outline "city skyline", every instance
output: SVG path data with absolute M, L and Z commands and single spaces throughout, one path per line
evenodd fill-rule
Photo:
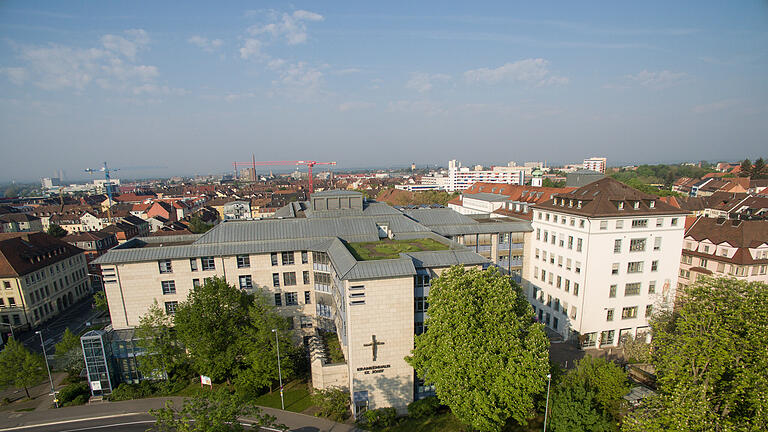
M 233 160 L 243 160 L 255 152 L 257 160 L 309 159 L 338 161 L 338 168 L 442 163 L 454 158 L 468 162 L 546 160 L 556 163 L 576 163 L 595 154 L 607 157 L 610 164 L 753 158 L 763 156 L 768 85 L 764 82 L 768 60 L 762 49 L 768 40 L 766 4 L 757 2 L 729 7 L 714 3 L 606 5 L 559 5 L 556 11 L 529 5 L 361 4 L 266 3 L 191 4 L 184 9 L 164 4 L 73 4 L 5 2 L 0 8 L 0 110 L 4 158 L 17 162 L 5 169 L 1 180 L 32 181 L 63 169 L 69 176 L 107 160 L 111 166 L 141 168 L 120 172 L 121 177 L 165 177 L 178 174 L 229 172 Z

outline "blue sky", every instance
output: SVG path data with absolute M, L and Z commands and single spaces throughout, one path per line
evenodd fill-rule
M 37 179 L 63 169 L 70 178 L 81 177 L 80 170 L 104 160 L 124 169 L 122 177 L 224 172 L 234 160 L 276 160 L 309 159 L 338 161 L 341 168 L 443 163 L 454 157 L 469 163 L 544 160 L 554 163 L 576 162 L 590 156 L 607 156 L 609 164 L 700 160 L 731 160 L 768 155 L 768 1 L 716 2 L 358 2 L 51 2 L 5 1 L 0 3 L 0 140 L 4 163 L 0 179 Z

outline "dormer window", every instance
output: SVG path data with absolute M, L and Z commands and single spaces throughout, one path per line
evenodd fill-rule
M 569 207 L 573 207 L 573 199 L 569 199 Z
M 624 208 L 624 202 L 619 202 L 618 204 L 618 208 L 619 210 L 623 210 Z
M 653 200 L 652 199 L 649 203 L 649 207 L 651 208 L 655 208 L 655 201 Z
M 639 201 L 635 201 L 633 207 L 635 209 L 639 209 L 640 202 Z
M 577 204 L 577 206 L 579 209 L 582 208 L 582 202 L 580 199 Z

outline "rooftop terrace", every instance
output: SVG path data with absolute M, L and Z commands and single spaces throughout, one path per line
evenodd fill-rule
M 386 259 L 395 259 L 400 258 L 400 253 L 408 252 L 435 251 L 448 250 L 449 247 L 435 240 L 427 238 L 418 238 L 420 239 L 398 240 L 384 239 L 374 242 L 365 242 L 345 243 L 347 248 L 357 261 L 381 260 Z

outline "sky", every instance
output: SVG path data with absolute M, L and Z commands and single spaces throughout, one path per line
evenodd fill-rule
M 605 156 L 611 165 L 699 160 L 736 160 L 768 155 L 768 1 L 520 2 L 411 2 L 306 2 L 240 1 L 214 2 L 2 1 L 0 7 L 0 180 L 35 181 L 63 170 L 69 179 L 86 177 L 82 170 L 108 162 L 125 178 L 230 172 L 233 161 L 303 160 L 336 161 L 339 168 L 446 164 L 450 158 L 483 165 L 542 160 L 551 164 L 580 162 L 586 157 Z

